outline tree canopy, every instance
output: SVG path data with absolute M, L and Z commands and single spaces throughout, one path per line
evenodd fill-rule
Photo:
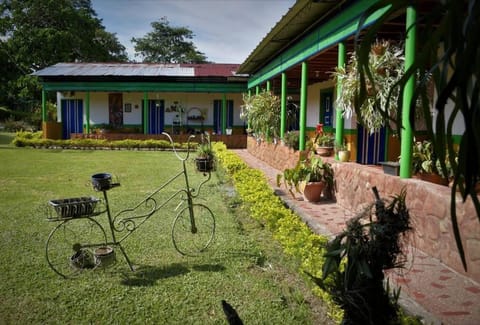
M 198 51 L 195 45 L 189 40 L 193 39 L 194 35 L 192 31 L 185 27 L 172 27 L 165 16 L 158 21 L 151 23 L 153 30 L 143 37 L 137 38 L 132 38 L 131 42 L 135 44 L 134 48 L 136 52 L 135 56 L 142 57 L 144 62 L 169 63 L 205 63 L 207 58 L 202 52 Z
M 0 0 L 0 104 L 15 109 L 22 109 L 31 108 L 32 100 L 38 102 L 40 89 L 36 79 L 29 75 L 35 71 L 59 62 L 102 62 L 106 61 L 119 62 L 128 60 L 125 48 L 118 40 L 115 34 L 107 32 L 92 7 L 90 0 Z

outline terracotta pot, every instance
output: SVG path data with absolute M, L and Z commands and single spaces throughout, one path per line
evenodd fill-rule
M 420 173 L 416 175 L 419 179 L 433 183 L 441 185 L 448 186 L 448 179 L 444 178 L 437 174 L 431 173 Z
M 318 156 L 328 157 L 332 155 L 333 153 L 333 147 L 330 147 L 316 146 L 315 149 L 316 154 L 320 155 Z
M 323 191 L 325 185 L 324 182 L 309 182 L 305 184 L 303 188 L 303 195 L 305 200 L 309 202 L 319 202 L 321 198 L 321 195 Z

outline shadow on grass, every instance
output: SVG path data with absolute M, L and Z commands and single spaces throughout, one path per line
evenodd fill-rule
M 124 273 L 121 284 L 129 286 L 152 286 L 159 280 L 186 274 L 192 271 L 209 272 L 220 272 L 226 269 L 224 266 L 217 264 L 210 264 L 194 265 L 191 270 L 183 264 L 179 263 L 177 263 L 163 267 L 157 267 L 145 265 L 137 267 L 135 272 L 128 273 Z

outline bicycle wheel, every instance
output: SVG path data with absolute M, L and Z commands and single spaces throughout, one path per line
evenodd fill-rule
M 177 215 L 174 221 L 172 229 L 172 240 L 175 248 L 181 255 L 193 256 L 197 255 L 205 250 L 212 243 L 215 232 L 215 219 L 213 214 L 207 206 L 200 204 L 193 204 L 192 207 L 196 230 L 192 228 L 192 224 L 190 216 L 190 211 L 188 206 L 182 209 Z
M 87 217 L 85 218 L 75 218 L 63 221 L 52 230 L 47 240 L 46 247 L 46 255 L 47 261 L 52 270 L 65 278 L 73 277 L 86 270 L 95 268 L 97 263 L 94 256 L 95 247 L 106 246 L 107 242 L 107 237 L 103 227 L 94 219 Z

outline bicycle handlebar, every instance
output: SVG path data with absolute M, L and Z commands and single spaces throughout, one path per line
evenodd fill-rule
M 185 157 L 184 158 L 178 153 L 173 140 L 169 134 L 165 132 L 162 132 L 162 134 L 166 136 L 169 140 L 172 146 L 173 151 L 177 157 L 180 161 L 185 161 L 189 158 L 190 152 L 190 145 L 191 139 L 192 139 L 196 136 L 194 135 L 190 135 L 187 140 L 187 153 Z

